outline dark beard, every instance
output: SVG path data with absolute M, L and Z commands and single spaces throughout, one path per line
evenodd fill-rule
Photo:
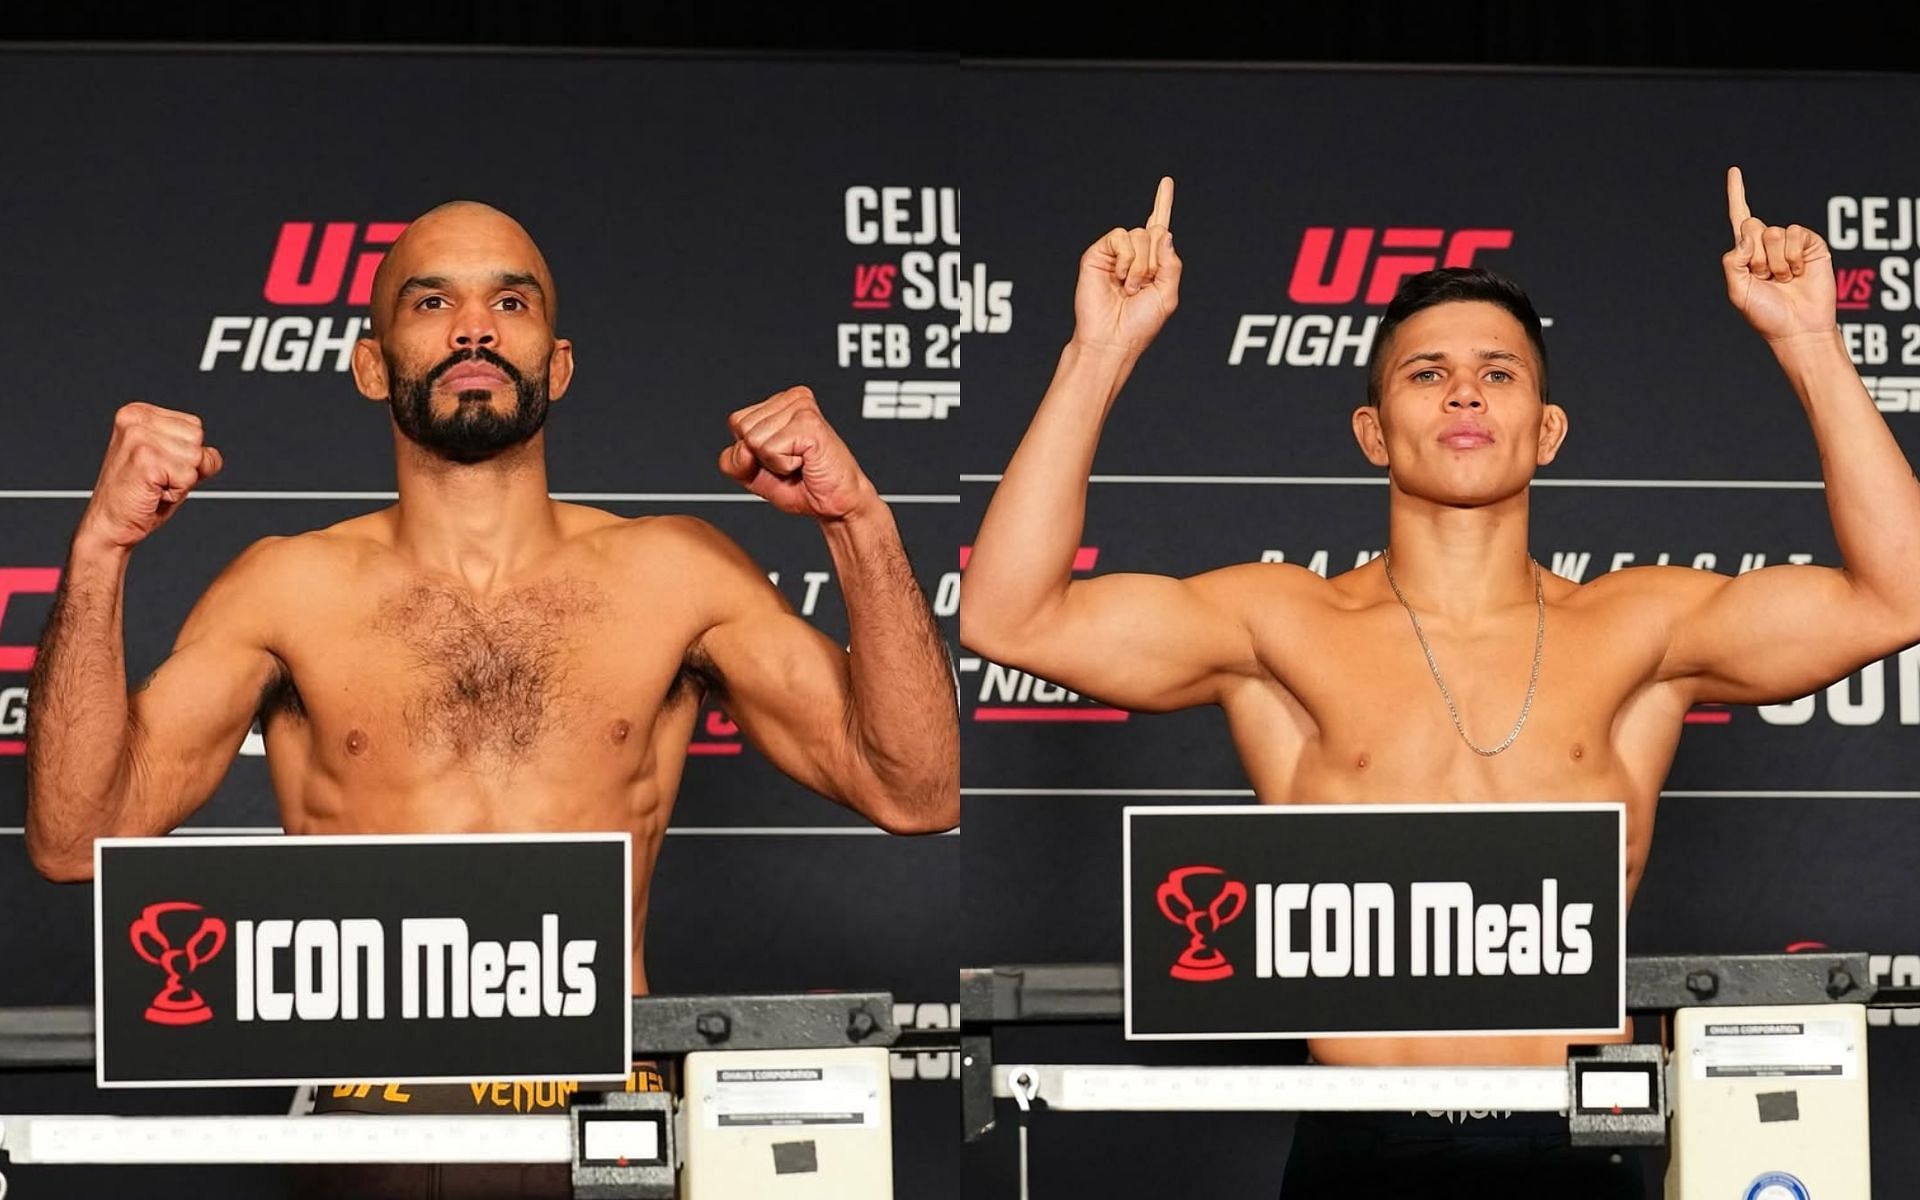
M 526 376 L 505 359 L 487 348 L 456 352 L 420 377 L 407 377 L 391 357 L 386 360 L 390 382 L 390 407 L 396 427 L 412 442 L 437 457 L 463 465 L 477 464 L 528 441 L 543 427 L 549 405 L 548 378 L 544 371 L 536 376 Z M 487 363 L 505 375 L 516 391 L 516 407 L 504 416 L 492 410 L 485 390 L 461 391 L 457 408 L 443 419 L 433 416 L 431 400 L 434 383 L 453 367 L 475 360 Z

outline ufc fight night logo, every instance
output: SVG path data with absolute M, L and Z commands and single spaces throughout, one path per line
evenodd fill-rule
M 1362 280 L 1366 281 L 1363 304 L 1384 307 L 1405 277 L 1439 267 L 1468 267 L 1481 251 L 1509 249 L 1514 231 L 1506 229 L 1469 229 L 1453 231 L 1429 227 L 1391 227 L 1378 231 L 1368 228 L 1309 227 L 1305 232 L 1289 286 L 1289 300 L 1301 305 L 1348 305 L 1361 296 Z
M 262 297 L 270 305 L 285 308 L 363 308 L 370 302 L 374 275 L 388 248 L 406 228 L 405 222 L 294 221 L 281 224 L 267 267 Z M 207 373 L 223 366 L 275 373 L 349 370 L 353 343 L 364 335 L 368 322 L 364 315 L 225 315 L 213 317 L 200 359 L 200 370 Z
M 374 275 L 387 250 L 405 229 L 405 223 L 380 222 L 361 225 L 351 222 L 328 222 L 322 227 L 310 222 L 283 223 L 268 271 L 264 292 L 267 302 L 279 306 L 324 306 L 339 302 L 351 268 L 351 287 L 346 290 L 345 303 L 356 307 L 370 304 Z
M 1364 227 L 1311 226 L 1305 230 L 1290 273 L 1288 301 L 1311 308 L 1385 307 L 1405 277 L 1435 268 L 1474 266 L 1482 254 L 1511 248 L 1515 231 L 1501 228 L 1448 228 L 1424 226 Z M 1251 360 L 1270 366 L 1341 366 L 1366 364 L 1380 315 L 1358 315 L 1351 312 L 1298 311 L 1282 313 L 1247 313 L 1240 316 L 1229 348 L 1228 365 L 1237 367 Z

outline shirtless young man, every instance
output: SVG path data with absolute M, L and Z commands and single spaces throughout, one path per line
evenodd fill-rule
M 413 221 L 382 262 L 372 291 L 371 334 L 354 348 L 354 379 L 363 396 L 386 405 L 393 424 L 399 502 L 327 528 L 254 543 L 220 574 L 189 615 L 170 656 L 129 696 L 123 655 L 122 590 L 131 555 L 222 462 L 197 417 L 140 403 L 122 407 L 40 648 L 31 689 L 26 844 L 36 868 L 55 881 L 89 878 L 95 837 L 159 835 L 179 825 L 214 792 L 258 713 L 283 825 L 289 834 L 627 830 L 633 834 L 633 981 L 644 994 L 643 936 L 651 878 L 703 696 L 721 699 L 748 739 L 786 774 L 896 834 L 952 829 L 959 816 L 956 695 L 946 646 L 910 568 L 889 508 L 802 387 L 732 413 L 719 468 L 778 509 L 818 521 L 846 598 L 851 652 L 802 620 L 741 548 L 713 527 L 689 516 L 625 517 L 548 498 L 542 420 L 573 379 L 571 343 L 555 336 L 555 282 L 539 250 L 515 220 L 483 204 L 456 201 Z
M 1548 397 L 1539 320 L 1519 290 L 1483 272 L 1437 271 L 1408 280 L 1379 328 L 1371 356 L 1368 400 L 1351 418 L 1362 453 L 1389 476 L 1387 552 L 1331 580 L 1289 564 L 1239 564 L 1187 578 L 1124 574 L 1072 580 L 1090 471 L 1102 423 L 1132 367 L 1176 307 L 1182 267 L 1170 234 L 1172 180 L 1163 179 L 1146 227 L 1110 230 L 1082 255 L 1075 295 L 1076 327 L 1050 386 L 989 504 L 961 584 L 961 642 L 975 651 L 1120 707 L 1150 711 L 1219 704 L 1255 792 L 1263 803 L 1492 802 L 1512 800 L 1625 801 L 1630 898 L 1646 861 L 1659 793 L 1689 709 L 1701 701 L 1751 705 L 1801 696 L 1920 639 L 1920 485 L 1848 358 L 1836 324 L 1834 278 L 1827 246 L 1809 229 L 1770 227 L 1750 215 L 1737 167 L 1726 180 L 1734 246 L 1722 260 L 1730 300 L 1765 339 L 1809 415 L 1826 476 L 1826 496 L 1844 567 L 1772 566 L 1732 578 L 1683 567 L 1632 567 L 1577 585 L 1541 570 L 1528 553 L 1529 482 L 1562 445 L 1568 418 Z M 1315 1062 L 1346 1065 L 1564 1064 L 1566 1037 L 1321 1040 L 1309 1044 Z M 1536 687 L 1529 691 L 1539 621 L 1546 631 Z

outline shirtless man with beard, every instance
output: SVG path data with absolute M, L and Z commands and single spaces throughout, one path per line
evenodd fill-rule
M 1810 229 L 1772 227 L 1751 216 L 1737 167 L 1726 180 L 1734 246 L 1722 259 L 1729 298 L 1769 346 L 1809 416 L 1825 473 L 1826 497 L 1843 566 L 1777 565 L 1733 577 L 1683 567 L 1634 567 L 1575 584 L 1542 570 L 1529 554 L 1529 484 L 1567 436 L 1567 414 L 1549 401 L 1542 327 L 1524 292 L 1490 272 L 1444 268 L 1407 279 L 1380 324 L 1370 358 L 1368 399 L 1351 418 L 1364 457 L 1388 473 L 1387 550 L 1377 560 L 1329 579 L 1292 564 L 1238 564 L 1183 579 L 1135 574 L 1072 579 L 1093 458 L 1103 423 L 1130 370 L 1176 307 L 1182 267 L 1170 234 L 1172 181 L 1164 178 L 1146 226 L 1107 232 L 1080 258 L 1073 338 L 987 509 L 962 581 L 961 640 L 971 650 L 1118 707 L 1148 712 L 1218 704 L 1257 797 L 1264 803 L 1623 801 L 1627 808 L 1629 898 L 1646 862 L 1659 794 L 1690 707 L 1705 702 L 1750 705 L 1801 697 L 1920 639 L 1920 483 L 1851 364 L 1836 324 L 1834 277 L 1827 246 Z M 1366 1114 L 1302 1114 L 1284 1195 L 1425 1195 L 1445 1171 L 1431 1156 L 1396 1175 L 1395 1142 L 1448 1136 L 1448 1124 L 1374 1122 Z M 1323 1038 L 1308 1044 L 1315 1062 L 1345 1065 L 1564 1065 L 1566 1037 Z M 1539 1150 L 1574 1173 L 1528 1195 L 1640 1195 L 1619 1166 L 1566 1150 L 1565 1123 L 1512 1138 L 1516 1161 Z M 1495 1155 L 1492 1184 L 1512 1181 Z
M 802 620 L 736 543 L 702 520 L 678 515 L 630 518 L 549 498 L 542 422 L 573 381 L 572 344 L 555 336 L 556 286 L 541 252 L 515 220 L 483 204 L 455 201 L 414 220 L 382 261 L 373 287 L 370 334 L 353 351 L 355 385 L 392 417 L 398 503 L 320 530 L 259 540 L 214 580 L 185 622 L 170 656 L 129 694 L 121 615 L 129 557 L 222 462 L 196 416 L 139 403 L 120 409 L 92 498 L 78 526 L 31 679 L 26 844 L 35 867 L 54 881 L 90 878 L 94 838 L 161 835 L 184 822 L 215 791 L 258 714 L 283 827 L 290 835 L 628 830 L 632 836 L 634 990 L 647 991 L 643 944 L 649 885 L 703 699 L 722 702 L 749 742 L 789 776 L 895 834 L 953 829 L 959 817 L 956 693 L 947 648 L 912 571 L 889 508 L 801 386 L 731 414 L 718 468 L 780 510 L 818 522 L 848 608 L 850 650 Z

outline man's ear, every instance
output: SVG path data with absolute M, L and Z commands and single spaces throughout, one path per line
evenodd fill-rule
M 352 371 L 357 389 L 367 399 L 380 402 L 389 400 L 391 386 L 385 361 L 378 340 L 370 337 L 357 340 L 353 348 L 352 361 Z
M 1384 468 L 1389 465 L 1384 429 L 1379 408 L 1371 404 L 1358 407 L 1352 414 L 1352 428 L 1355 438 L 1367 460 L 1374 466 Z
M 1557 405 L 1547 403 L 1543 410 L 1536 460 L 1538 466 L 1548 465 L 1555 459 L 1568 431 L 1568 419 L 1564 409 Z
M 571 341 L 557 338 L 549 357 L 548 372 L 549 401 L 557 401 L 564 395 L 570 385 L 574 369 L 574 359 Z

